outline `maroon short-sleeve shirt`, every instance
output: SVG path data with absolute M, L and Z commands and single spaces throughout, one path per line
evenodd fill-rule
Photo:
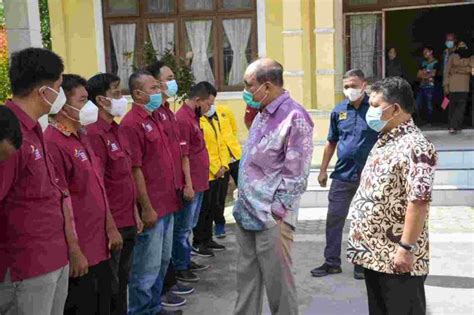
M 184 156 L 188 156 L 190 164 L 191 178 L 193 183 L 193 187 L 196 192 L 201 192 L 207 190 L 209 187 L 208 181 L 209 177 L 209 156 L 206 147 L 202 129 L 200 128 L 199 119 L 194 111 L 188 106 L 188 105 L 184 104 L 176 113 L 176 117 L 180 131 L 181 141 L 181 148 Z
M 93 266 L 107 259 L 109 255 L 106 232 L 106 216 L 108 209 L 108 203 L 96 156 L 95 156 L 86 136 L 79 133 L 78 137 L 69 133 L 56 122 L 56 126 L 50 125 L 45 132 L 45 138 L 56 168 L 61 185 L 68 188 L 71 198 L 73 215 L 80 248 L 88 260 L 89 266 Z
M 7 101 L 6 105 L 11 109 L 19 120 L 23 137 L 22 147 L 9 159 L 0 163 L 0 283 L 3 279 L 8 268 L 13 281 L 19 281 L 51 272 L 68 264 L 68 253 L 64 230 L 64 217 L 62 209 L 62 199 L 66 193 L 59 187 L 53 164 L 48 154 L 40 125 L 30 117 L 16 104 L 11 101 Z
M 127 140 L 131 148 L 132 163 L 132 167 L 140 167 L 145 178 L 146 186 L 147 190 L 152 206 L 160 218 L 175 212 L 181 208 L 181 200 L 175 188 L 174 181 L 174 166 L 166 135 L 160 122 L 153 117 L 152 115 L 139 105 L 133 104 L 131 109 L 122 120 L 119 131 Z
M 153 113 L 153 117 L 161 123 L 163 127 L 165 133 L 169 144 L 169 150 L 172 156 L 174 171 L 174 181 L 176 190 L 182 190 L 185 184 L 184 178 L 184 174 L 182 168 L 182 152 L 180 146 L 180 133 L 177 121 L 175 115 L 169 107 L 169 103 L 166 103 L 154 112 Z
M 131 158 L 130 148 L 124 138 L 119 135 L 119 125 L 114 121 L 110 123 L 99 117 L 97 122 L 87 127 L 87 137 L 89 138 L 91 146 L 96 156 L 100 171 L 103 176 L 104 184 L 108 199 L 110 208 L 117 228 L 121 228 L 133 226 L 136 224 L 134 216 L 135 204 L 137 195 L 132 173 Z

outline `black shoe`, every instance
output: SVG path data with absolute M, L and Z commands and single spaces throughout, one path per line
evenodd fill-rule
M 187 300 L 179 296 L 178 296 L 171 292 L 168 292 L 168 293 L 161 297 L 161 305 L 165 307 L 179 307 L 184 306 L 187 302 Z
M 197 272 L 207 270 L 209 267 L 209 265 L 205 265 L 199 264 L 193 261 L 192 260 L 189 266 L 189 270 L 193 272 Z
M 189 270 L 177 270 L 176 273 L 176 279 L 183 282 L 194 283 L 198 282 L 200 279 L 199 277 Z
M 217 243 L 213 240 L 210 240 L 206 245 L 207 248 L 212 250 L 213 251 L 222 251 L 226 249 L 226 247 L 222 245 Z
M 170 291 L 174 294 L 179 296 L 192 294 L 195 290 L 193 287 L 187 286 L 182 284 L 178 282 L 173 286 L 172 286 Z
M 330 274 L 337 274 L 342 272 L 342 269 L 338 266 L 331 266 L 324 263 L 323 265 L 317 268 L 315 268 L 312 270 L 311 271 L 312 276 L 315 277 L 323 277 Z
M 362 266 L 358 265 L 354 265 L 354 279 L 358 280 L 362 280 L 365 279 L 364 268 Z
M 192 252 L 197 256 L 204 257 L 213 257 L 215 256 L 213 251 L 206 246 L 202 245 L 194 246 L 193 244 L 192 248 Z

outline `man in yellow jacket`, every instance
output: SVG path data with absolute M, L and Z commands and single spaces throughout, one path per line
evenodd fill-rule
M 238 185 L 238 179 L 239 165 L 242 152 L 241 145 L 238 139 L 238 130 L 234 114 L 227 106 L 219 105 L 216 108 L 216 113 L 219 122 L 222 138 L 229 155 L 229 171 L 225 173 L 220 193 L 218 210 L 214 217 L 215 228 L 214 229 L 214 235 L 218 238 L 223 238 L 226 236 L 225 227 L 225 219 L 224 215 L 225 205 L 228 188 L 230 178 L 231 176 L 236 186 Z
M 216 109 L 215 105 L 211 105 L 210 110 L 203 115 L 200 119 L 200 126 L 203 131 L 205 141 L 209 156 L 210 163 L 209 170 L 209 190 L 204 192 L 203 200 L 197 225 L 193 230 L 194 237 L 193 244 L 193 250 L 196 255 L 204 257 L 213 256 L 213 251 L 220 251 L 225 250 L 225 246 L 215 242 L 212 237 L 212 228 L 214 217 L 218 210 L 219 206 L 219 198 L 224 179 L 225 174 L 229 169 L 230 156 L 221 132 L 221 127 L 219 118 L 216 114 Z

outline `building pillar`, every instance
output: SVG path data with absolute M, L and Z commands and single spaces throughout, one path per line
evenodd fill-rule
M 310 109 L 311 104 L 303 104 L 304 97 L 303 80 L 304 76 L 303 63 L 303 27 L 301 5 L 301 1 L 297 0 L 284 0 L 282 3 L 283 27 L 282 36 L 283 34 L 283 59 L 285 87 L 291 92 L 291 96 L 298 102 Z
M 315 18 L 315 27 L 314 31 L 315 35 L 316 56 L 316 69 L 315 74 L 316 78 L 317 108 L 324 110 L 329 110 L 333 108 L 336 102 L 336 81 L 337 77 L 336 72 L 337 63 L 337 56 L 342 56 L 341 52 L 336 52 L 336 24 L 343 22 L 336 20 L 336 10 L 340 7 L 342 11 L 342 0 L 315 0 L 315 6 L 314 10 Z
M 40 28 L 40 21 L 38 0 L 4 0 L 4 10 L 8 43 L 8 50 L 10 54 L 28 47 L 42 47 L 42 38 Z

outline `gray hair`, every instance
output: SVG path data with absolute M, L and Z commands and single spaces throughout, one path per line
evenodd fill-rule
M 366 81 L 365 75 L 363 71 L 359 69 L 351 69 L 344 74 L 343 79 L 347 79 L 353 77 L 357 77 L 363 81 Z
M 284 85 L 283 75 L 283 71 L 284 71 L 283 67 L 279 62 L 272 60 L 272 62 L 266 62 L 261 64 L 260 63 L 255 72 L 256 79 L 258 83 L 262 84 L 266 82 L 270 82 L 276 86 L 281 87 Z

